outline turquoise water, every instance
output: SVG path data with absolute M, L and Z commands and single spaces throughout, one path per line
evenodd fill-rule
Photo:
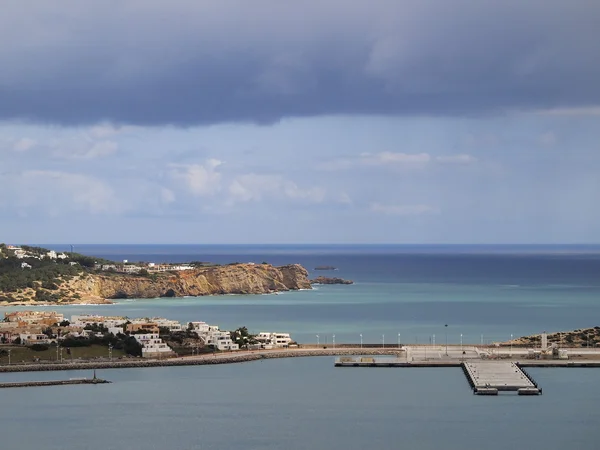
M 109 385 L 52 387 L 0 390 L 0 437 L 3 449 L 88 450 L 153 449 L 366 449 L 503 449 L 509 448 L 556 449 L 597 449 L 600 436 L 600 388 L 600 371 L 589 369 L 530 369 L 531 373 L 544 388 L 544 395 L 537 397 L 521 397 L 511 394 L 489 397 L 473 396 L 461 369 L 333 368 L 333 358 L 320 357 L 255 362 L 236 365 L 105 370 L 98 374 L 115 382 Z M 81 372 L 1 374 L 0 380 L 29 379 L 51 379 L 91 375 Z
M 559 331 L 596 326 L 600 311 L 600 248 L 596 246 L 494 246 L 152 246 L 77 246 L 78 251 L 115 260 L 173 262 L 201 260 L 220 263 L 269 261 L 274 264 L 300 263 L 309 269 L 311 277 L 319 275 L 337 276 L 354 280 L 356 284 L 349 286 L 318 286 L 315 290 L 256 296 L 222 296 L 195 298 L 128 300 L 107 306 L 74 306 L 60 307 L 66 316 L 83 312 L 141 317 L 163 316 L 184 322 L 200 320 L 229 329 L 246 326 L 252 331 L 289 331 L 300 343 L 315 343 L 318 335 L 320 342 L 332 342 L 358 343 L 362 334 L 364 343 L 397 343 L 399 334 L 402 343 L 422 343 L 445 340 L 447 332 L 449 342 L 459 343 L 462 334 L 464 343 L 504 341 L 511 337 L 549 331 Z M 333 265 L 339 269 L 332 272 L 319 272 L 312 270 L 319 265 Z M 0 312 L 17 308 L 0 308 Z

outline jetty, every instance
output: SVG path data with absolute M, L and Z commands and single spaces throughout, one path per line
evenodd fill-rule
M 515 391 L 520 395 L 537 395 L 542 393 L 542 391 L 530 375 L 517 363 L 509 361 L 479 361 L 475 362 L 466 362 L 462 364 L 463 371 L 475 394 L 480 395 L 498 395 L 498 391 Z
M 75 385 L 85 385 L 90 384 L 94 385 L 99 384 L 107 384 L 112 382 L 104 379 L 102 379 L 97 377 L 94 369 L 93 379 L 84 377 L 78 378 L 71 378 L 67 380 L 32 381 L 8 382 L 0 382 L 0 388 L 34 387 L 52 386 Z

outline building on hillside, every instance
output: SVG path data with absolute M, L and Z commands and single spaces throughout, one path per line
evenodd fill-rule
M 163 318 L 153 318 L 151 321 L 155 323 L 160 327 L 169 329 L 170 332 L 175 332 L 184 331 L 184 328 L 180 322 Z
M 190 322 L 192 326 L 192 331 L 196 332 L 198 334 L 203 333 L 207 333 L 213 331 L 219 331 L 219 327 L 215 325 L 210 325 L 205 322 Z
M 142 347 L 142 357 L 147 358 L 158 358 L 171 356 L 175 355 L 173 351 L 159 336 L 158 333 L 150 333 L 146 334 L 138 334 L 133 337 L 139 342 Z
M 64 319 L 64 315 L 53 311 L 17 311 L 9 313 L 5 313 L 5 322 L 16 322 L 31 325 L 45 325 L 50 326 L 56 323 L 61 323 Z
M 154 334 L 159 334 L 159 327 L 157 323 L 148 321 L 133 321 L 133 322 L 126 324 L 125 331 L 131 333 L 143 332 L 147 334 L 149 333 Z
M 22 345 L 43 344 L 49 344 L 55 342 L 45 334 L 33 333 L 20 333 L 19 336 Z
M 211 331 L 206 334 L 199 337 L 204 339 L 205 345 L 213 347 L 221 351 L 230 350 L 239 350 L 239 345 L 233 342 L 231 338 L 230 333 L 226 331 Z
M 31 265 L 25 262 L 22 262 L 21 264 L 21 268 L 24 269 L 26 268 L 31 269 L 32 267 Z
M 71 315 L 70 325 L 84 328 L 85 326 L 94 324 L 103 326 L 107 328 L 123 326 L 127 321 L 126 317 L 114 316 L 84 315 Z
M 294 341 L 291 338 L 289 333 L 269 332 L 261 332 L 255 337 L 257 341 L 259 341 L 264 348 L 287 347 Z

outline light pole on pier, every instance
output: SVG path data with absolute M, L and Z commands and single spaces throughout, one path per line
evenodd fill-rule
M 445 353 L 447 357 L 448 355 L 448 337 L 447 330 L 448 326 L 449 325 L 445 324 L 445 340 L 446 348 Z
M 512 354 L 513 340 L 513 334 L 511 334 L 510 337 L 510 355 L 512 358 Z
M 386 347 L 385 346 L 385 336 L 386 335 L 382 334 L 382 348 Z
M 59 362 L 59 343 L 57 339 L 56 346 L 56 361 Z
M 463 335 L 461 332 L 460 337 L 461 353 L 462 355 L 463 349 Z
M 400 348 L 401 333 L 398 333 L 398 348 Z
M 8 364 L 11 365 L 11 353 L 12 349 L 8 349 Z
M 113 345 L 109 343 L 108 349 L 109 351 L 109 360 L 112 361 L 112 353 Z
M 317 341 L 317 345 L 319 345 L 319 336 L 317 333 L 316 337 Z
M 333 333 L 332 338 L 333 349 L 335 349 L 335 333 L 334 335 Z
M 363 344 L 363 336 L 364 335 L 360 334 L 360 346 L 362 350 Z
M 484 343 L 483 333 L 482 335 L 481 333 L 481 345 L 485 344 Z
M 432 342 L 431 342 L 434 347 L 435 345 L 435 334 L 433 334 L 432 337 Z

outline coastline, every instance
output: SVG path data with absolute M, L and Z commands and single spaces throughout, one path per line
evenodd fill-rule
M 386 356 L 395 357 L 401 360 L 406 358 L 406 348 L 392 348 L 384 349 L 355 347 L 357 348 L 335 348 L 285 349 L 279 350 L 243 351 L 228 353 L 206 354 L 199 356 L 170 358 L 162 360 L 156 359 L 141 359 L 110 361 L 96 361 L 32 364 L 16 364 L 0 366 L 0 373 L 54 371 L 63 371 L 103 369 L 149 368 L 156 367 L 189 366 L 224 364 L 233 364 L 272 359 L 304 357 L 368 356 Z M 581 358 L 566 360 L 533 360 L 516 357 L 511 359 L 524 367 L 591 368 L 600 368 L 600 358 L 589 359 Z M 415 368 L 460 367 L 463 361 L 459 358 L 441 359 L 401 362 L 400 367 Z

